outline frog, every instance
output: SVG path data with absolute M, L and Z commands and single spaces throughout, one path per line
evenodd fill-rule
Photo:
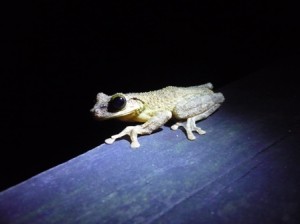
M 216 111 L 221 105 L 225 99 L 223 94 L 219 92 L 214 92 L 212 83 L 209 82 L 205 84 L 187 87 L 168 86 L 164 88 L 147 92 L 133 93 L 116 93 L 112 95 L 108 95 L 100 91 L 96 97 L 96 102 L 92 109 L 90 110 L 95 117 L 100 120 L 116 119 L 128 122 L 137 122 L 137 125 L 128 126 L 118 133 L 105 140 L 105 144 L 113 144 L 118 139 L 128 135 L 131 141 L 131 148 L 139 148 L 140 144 L 138 140 L 138 135 L 148 135 L 162 127 L 170 120 L 176 120 L 171 127 L 172 130 L 177 130 L 180 126 L 186 131 L 186 135 L 189 140 L 196 140 L 195 132 L 202 136 L 207 132 L 197 126 L 196 122 L 205 119 Z

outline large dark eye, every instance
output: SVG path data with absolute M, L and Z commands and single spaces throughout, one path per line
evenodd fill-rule
M 119 94 L 115 94 L 117 95 L 113 95 L 110 100 L 108 106 L 108 111 L 113 112 L 119 111 L 121 110 L 125 107 L 126 103 L 126 99 L 123 95 Z

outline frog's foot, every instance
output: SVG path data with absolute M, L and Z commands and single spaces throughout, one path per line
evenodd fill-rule
M 193 140 L 196 139 L 195 135 L 193 134 L 193 130 L 194 131 L 201 135 L 205 134 L 206 132 L 199 127 L 196 126 L 196 117 L 191 117 L 193 118 L 188 118 L 186 123 L 182 122 L 178 122 L 175 124 L 171 126 L 172 131 L 173 130 L 177 130 L 180 126 L 184 128 L 186 130 L 187 136 L 189 140 Z
M 131 140 L 131 146 L 132 148 L 136 148 L 140 147 L 140 145 L 137 139 L 138 134 L 145 134 L 145 130 L 140 126 L 142 125 L 139 125 L 135 126 L 129 126 L 127 127 L 122 131 L 118 134 L 111 136 L 112 137 L 107 139 L 104 141 L 108 144 L 110 144 L 114 143 L 115 140 L 122 137 L 126 135 L 129 135 Z
M 186 131 L 188 139 L 190 140 L 194 140 L 196 138 L 193 133 L 193 131 L 194 131 L 201 135 L 205 134 L 206 132 L 199 127 L 196 126 L 196 122 L 200 120 L 202 120 L 206 118 L 214 112 L 220 107 L 220 104 L 216 104 L 212 106 L 212 107 L 200 114 L 190 118 L 188 118 L 186 123 L 179 122 L 170 127 L 172 128 L 170 129 L 176 130 L 180 126 L 184 127 Z

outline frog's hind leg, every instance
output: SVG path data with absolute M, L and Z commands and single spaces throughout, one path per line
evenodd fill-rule
M 178 117 L 182 119 L 187 118 L 186 123 L 184 122 L 178 122 L 170 127 L 174 130 L 181 126 L 182 127 L 186 130 L 187 136 L 189 140 L 193 140 L 197 137 L 193 134 L 194 131 L 201 135 L 205 134 L 206 132 L 199 127 L 196 126 L 196 122 L 200 120 L 202 120 L 206 118 L 217 110 L 221 105 L 221 104 L 224 100 L 224 98 L 222 94 L 216 93 L 218 94 L 214 94 L 211 96 L 206 96 L 202 98 L 202 101 L 199 101 L 201 106 L 206 104 L 204 103 L 208 103 L 203 107 L 199 106 L 199 110 L 198 114 L 194 113 L 194 116 L 189 117 L 185 112 L 188 111 L 185 107 L 180 108 L 178 107 L 176 112 L 182 116 Z M 214 97 L 218 100 L 209 100 L 205 98 Z M 193 113 L 193 112 L 190 111 L 190 113 Z
M 186 119 L 186 123 L 184 122 L 178 122 L 171 127 L 171 129 L 175 130 L 182 126 L 186 131 L 188 139 L 193 140 L 196 138 L 193 132 L 196 132 L 201 135 L 207 133 L 199 127 L 196 126 L 196 122 L 204 119 L 216 111 L 224 100 L 224 96 L 220 93 L 214 93 L 214 94 L 202 96 L 198 97 L 196 101 L 194 96 L 189 99 L 187 99 L 187 103 L 182 103 L 176 106 L 174 112 L 178 118 L 182 120 Z
M 196 122 L 200 120 L 202 120 L 206 118 L 217 110 L 220 106 L 220 104 L 215 104 L 215 105 L 203 113 L 187 119 L 186 123 L 184 122 L 178 122 L 170 127 L 173 130 L 177 130 L 179 126 L 183 127 L 186 130 L 187 136 L 189 140 L 193 140 L 197 138 L 195 136 L 193 133 L 194 131 L 201 135 L 205 134 L 207 132 L 205 131 L 199 127 L 197 127 Z
M 196 126 L 196 122 L 195 117 L 191 117 L 193 118 L 188 118 L 186 123 L 182 122 L 178 122 L 175 124 L 171 126 L 172 131 L 173 130 L 177 130 L 180 126 L 184 128 L 186 130 L 187 136 L 189 140 L 194 140 L 196 138 L 194 134 L 193 135 L 193 131 L 195 131 L 199 134 L 202 135 L 206 133 L 206 132 L 199 127 Z

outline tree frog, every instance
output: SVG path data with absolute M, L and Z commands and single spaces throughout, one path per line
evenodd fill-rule
M 119 133 L 105 140 L 106 144 L 112 144 L 115 140 L 129 134 L 131 141 L 131 147 L 136 148 L 141 147 L 136 136 L 141 135 L 150 134 L 154 131 L 159 128 L 172 118 L 179 121 L 170 127 L 174 130 L 181 126 L 186 130 L 187 138 L 192 141 L 196 138 L 193 132 L 196 132 L 201 135 L 205 134 L 205 131 L 196 126 L 196 122 L 206 118 L 217 110 L 225 99 L 222 93 L 213 93 L 213 86 L 210 82 L 202 85 L 187 87 L 181 87 L 169 86 L 158 90 L 139 93 L 126 93 L 128 94 L 119 93 L 109 96 L 103 93 L 98 93 L 96 103 L 91 110 L 95 117 L 101 120 L 111 119 L 115 118 L 124 121 L 129 121 L 142 122 L 142 124 L 133 126 L 129 126 Z

